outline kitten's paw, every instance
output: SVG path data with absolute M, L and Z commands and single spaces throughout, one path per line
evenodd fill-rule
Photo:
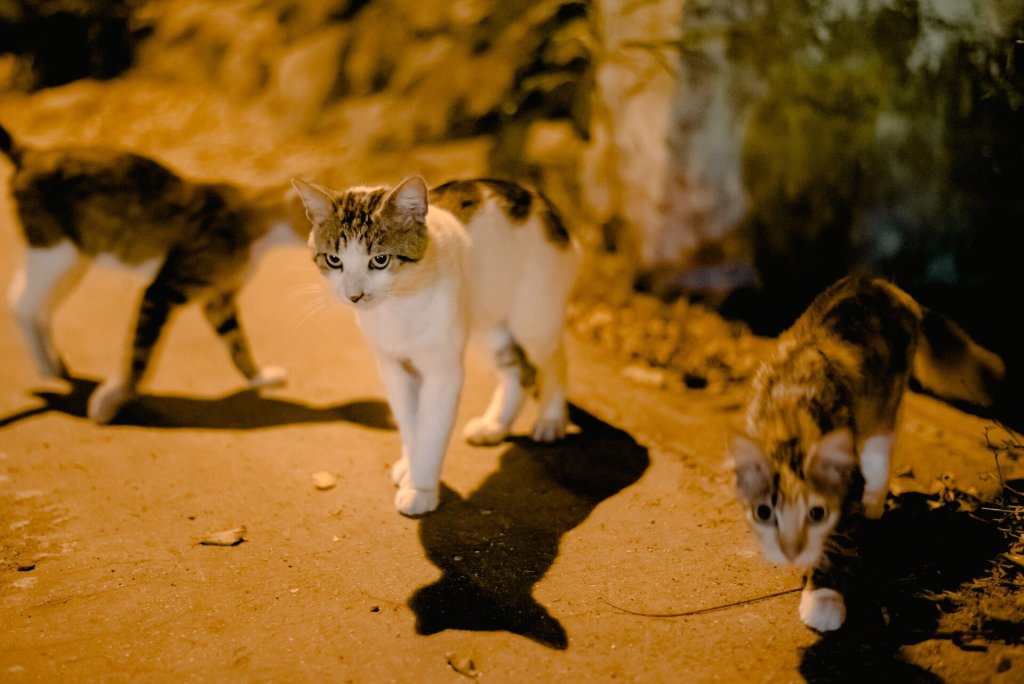
M 567 421 L 562 418 L 555 419 L 547 418 L 539 418 L 535 424 L 533 430 L 532 437 L 535 442 L 542 443 L 551 443 L 559 440 L 565 437 L 567 430 Z
M 439 494 L 437 488 L 429 489 L 417 489 L 401 485 L 395 497 L 395 505 L 401 514 L 412 517 L 423 515 L 435 510 L 439 504 Z
M 93 392 L 88 401 L 87 412 L 89 419 L 98 424 L 108 424 L 113 420 L 123 405 L 135 397 L 135 392 L 130 388 L 119 382 L 107 381 L 102 384 Z
M 408 458 L 404 456 L 394 463 L 391 468 L 390 475 L 393 483 L 401 487 L 408 487 L 409 471 L 410 468 Z
M 508 436 L 509 432 L 507 428 L 496 421 L 488 419 L 485 417 L 479 417 L 471 420 L 467 423 L 463 431 L 463 437 L 470 444 L 477 446 L 489 446 L 499 444 Z
M 885 507 L 887 491 L 877 493 L 865 491 L 862 497 L 862 501 L 864 509 L 864 515 L 866 518 L 876 520 L 882 517 Z
M 825 588 L 809 590 L 806 587 L 800 597 L 799 612 L 802 622 L 808 627 L 819 632 L 825 632 L 837 630 L 844 623 L 846 615 L 845 603 L 840 593 L 833 589 Z
M 285 368 L 277 366 L 263 366 L 255 377 L 249 379 L 249 386 L 254 389 L 259 389 L 277 387 L 283 386 L 287 384 L 288 374 Z

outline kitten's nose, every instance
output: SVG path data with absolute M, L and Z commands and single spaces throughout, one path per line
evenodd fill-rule
M 361 293 L 353 296 L 349 296 L 350 301 L 354 303 L 355 303 L 362 299 L 365 293 Z

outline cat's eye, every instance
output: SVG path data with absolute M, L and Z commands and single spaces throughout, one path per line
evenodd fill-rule
M 325 260 L 328 266 L 333 269 L 337 269 L 341 270 L 343 266 L 341 257 L 335 254 L 325 254 Z
M 369 265 L 371 269 L 383 269 L 387 267 L 390 261 L 390 255 L 386 254 L 379 254 L 371 258 Z
M 821 506 L 812 506 L 808 512 L 808 516 L 811 521 L 816 523 L 824 520 L 826 513 L 825 508 Z
M 760 522 L 766 522 L 770 520 L 772 516 L 772 508 L 766 504 L 759 504 L 754 510 L 755 518 Z

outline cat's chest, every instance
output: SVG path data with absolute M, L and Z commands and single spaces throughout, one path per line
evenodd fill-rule
M 371 345 L 380 353 L 395 357 L 414 358 L 424 355 L 448 352 L 461 353 L 467 334 L 467 318 L 464 309 L 454 291 L 436 290 L 431 292 L 409 297 L 394 298 L 374 308 L 356 312 L 359 324 Z

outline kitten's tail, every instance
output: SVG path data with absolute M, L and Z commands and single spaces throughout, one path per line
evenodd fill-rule
M 926 308 L 921 306 L 920 334 L 913 365 L 913 375 L 923 387 L 947 399 L 960 400 L 981 406 L 989 406 L 995 398 L 996 391 L 1005 375 L 1005 364 L 999 356 L 978 344 L 956 323 Z
M 24 149 L 16 143 L 4 127 L 0 124 L 0 149 L 5 155 L 9 157 L 12 162 L 15 166 L 20 166 L 22 156 Z

